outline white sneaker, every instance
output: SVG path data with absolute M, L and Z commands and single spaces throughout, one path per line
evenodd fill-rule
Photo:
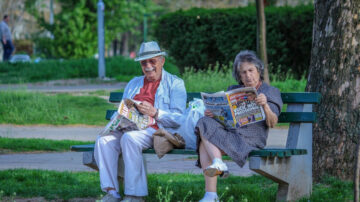
M 229 173 L 228 168 L 226 164 L 222 162 L 216 162 L 212 164 L 204 170 L 204 174 L 207 176 L 212 177 L 219 175 L 223 178 L 227 178 L 229 175 Z
M 101 202 L 120 202 L 121 199 L 120 198 L 116 198 L 111 194 L 107 193 L 109 194 L 107 194 L 102 198 Z
M 207 199 L 204 198 L 206 197 L 202 198 L 199 202 L 219 202 L 219 198 L 215 197 L 217 198 L 211 200 Z

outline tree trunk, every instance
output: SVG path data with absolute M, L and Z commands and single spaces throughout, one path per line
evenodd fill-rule
M 115 38 L 112 43 L 113 45 L 113 56 L 119 55 L 117 54 L 118 46 L 117 48 L 118 43 L 118 39 Z
M 270 84 L 268 69 L 267 51 L 266 48 L 266 24 L 264 8 L 264 1 L 262 0 L 256 0 L 257 18 L 257 51 L 260 57 L 260 58 L 264 63 L 264 81 L 269 84 Z
M 121 55 L 124 56 L 129 56 L 129 44 L 128 46 L 129 40 L 129 32 L 125 32 L 122 36 L 121 39 Z
M 354 176 L 354 171 L 356 159 L 356 147 L 360 130 L 360 23 L 360 0 L 337 0 L 321 1 L 319 0 L 314 2 L 315 6 L 315 15 L 313 29 L 313 39 L 310 66 L 306 91 L 319 92 L 322 94 L 322 99 L 320 104 L 314 107 L 318 115 L 318 123 L 314 124 L 313 135 L 313 168 L 314 180 L 318 181 L 323 175 L 327 174 L 338 177 L 342 179 L 352 179 Z

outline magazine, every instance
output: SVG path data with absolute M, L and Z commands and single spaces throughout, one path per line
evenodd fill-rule
M 140 103 L 142 102 L 131 99 L 123 99 L 120 103 L 117 112 L 116 117 L 113 117 L 111 120 L 101 132 L 100 134 L 101 136 L 108 135 L 110 131 L 111 132 L 116 130 L 122 132 L 124 132 L 136 130 L 141 130 L 147 128 L 147 127 L 155 124 L 156 123 L 154 118 L 150 116 L 146 115 L 143 114 L 138 111 L 135 104 L 142 104 Z
M 223 91 L 211 94 L 205 93 L 201 93 L 201 97 L 204 102 L 205 108 L 209 110 L 214 114 L 214 118 L 224 125 L 228 127 L 234 128 L 243 126 L 249 124 L 265 120 L 265 115 L 262 107 L 256 104 L 255 99 L 257 96 L 257 92 L 255 88 L 251 87 L 245 87 L 232 90 L 225 92 Z

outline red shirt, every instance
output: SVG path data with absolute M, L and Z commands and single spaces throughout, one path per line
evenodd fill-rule
M 133 99 L 135 100 L 142 101 L 146 101 L 153 105 L 154 106 L 155 99 L 155 95 L 158 87 L 160 83 L 161 79 L 152 82 L 147 80 L 148 79 L 144 78 L 144 84 L 142 88 L 140 90 L 139 94 L 136 94 Z M 157 124 L 155 124 L 151 126 L 151 127 L 157 130 L 159 128 Z

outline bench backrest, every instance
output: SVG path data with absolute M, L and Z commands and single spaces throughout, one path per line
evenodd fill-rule
M 279 119 L 279 123 L 312 123 L 316 122 L 316 113 L 311 111 L 303 112 L 305 111 L 295 110 L 293 109 L 289 111 L 289 106 L 294 106 L 308 104 L 315 104 L 320 102 L 320 93 L 306 92 L 304 93 L 280 93 L 284 104 L 288 104 L 287 112 L 281 112 Z M 123 94 L 122 92 L 111 92 L 110 95 L 109 101 L 113 103 L 118 103 L 121 101 Z M 187 93 L 187 102 L 191 101 L 195 98 L 201 98 L 200 93 L 196 93 L 192 92 L 193 93 Z M 113 113 L 117 110 L 107 110 L 106 119 L 109 120 Z

